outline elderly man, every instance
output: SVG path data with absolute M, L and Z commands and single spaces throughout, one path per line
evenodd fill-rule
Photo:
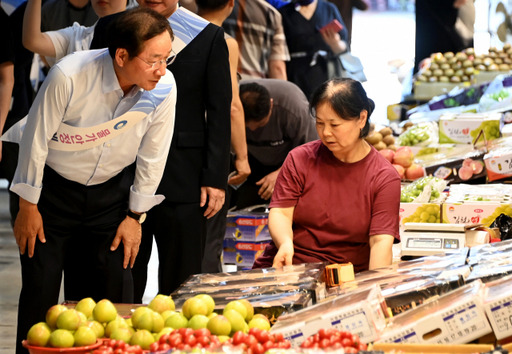
M 75 269 L 82 267 L 81 289 L 75 289 L 75 297 L 107 298 L 114 302 L 133 302 L 133 283 L 131 271 L 141 240 L 141 224 L 147 211 L 164 199 L 155 193 L 163 173 L 173 133 L 176 92 L 174 78 L 165 68 L 174 58 L 171 51 L 173 33 L 165 17 L 149 9 L 137 9 L 123 13 L 110 27 L 108 49 L 78 52 L 66 57 L 53 67 L 38 94 L 30 111 L 20 144 L 20 157 L 11 190 L 20 196 L 20 209 L 15 221 L 14 232 L 21 256 L 23 286 L 19 302 L 17 352 L 22 353 L 21 341 L 32 324 L 43 320 L 49 307 L 58 302 L 62 273 L 69 266 Z M 135 172 L 128 167 L 136 161 Z

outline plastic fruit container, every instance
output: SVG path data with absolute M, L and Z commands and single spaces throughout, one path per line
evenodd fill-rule
M 59 348 L 47 347 L 33 346 L 28 344 L 27 340 L 23 340 L 22 343 L 23 347 L 27 348 L 30 354 L 40 354 L 57 353 L 82 354 L 86 354 L 93 350 L 97 348 L 103 343 L 99 340 L 94 344 L 87 346 L 76 347 L 66 348 Z

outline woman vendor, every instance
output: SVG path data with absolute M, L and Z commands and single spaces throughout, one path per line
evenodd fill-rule
M 399 239 L 400 177 L 392 165 L 374 148 L 364 140 L 370 129 L 369 119 L 374 107 L 374 102 L 368 98 L 361 84 L 351 79 L 332 79 L 320 85 L 311 98 L 310 109 L 316 121 L 316 128 L 320 139 L 300 146 L 290 152 L 279 173 L 270 205 L 269 228 L 273 240 L 254 264 L 253 268 L 276 267 L 293 264 L 316 262 L 341 263 L 351 262 L 356 272 L 390 265 L 392 261 L 392 244 Z

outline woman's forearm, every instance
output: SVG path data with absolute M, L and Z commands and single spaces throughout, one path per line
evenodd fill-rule
M 381 235 L 375 235 L 370 237 L 370 251 L 369 270 L 371 270 L 391 265 L 393 257 L 392 248 L 394 237 L 390 235 L 383 234 Z

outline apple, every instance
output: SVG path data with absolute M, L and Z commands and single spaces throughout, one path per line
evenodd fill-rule
M 247 315 L 247 310 L 246 306 L 242 302 L 237 300 L 234 300 L 227 303 L 223 310 L 224 315 L 226 311 L 233 310 L 237 311 L 242 317 L 245 320 L 248 314 Z
M 92 320 L 93 321 L 88 321 L 82 324 L 81 325 L 81 326 L 85 326 L 91 328 L 95 333 L 97 338 L 102 338 L 105 334 L 105 327 L 100 323 L 98 321 Z
M 263 317 L 259 316 L 258 317 L 254 317 L 254 318 L 250 320 L 248 324 L 249 328 L 258 328 L 264 330 L 270 330 L 271 326 L 270 327 L 270 322 L 264 315 Z
M 207 294 L 199 294 L 194 297 L 201 299 L 207 304 L 208 309 L 208 313 L 207 316 L 213 312 L 215 308 L 215 302 L 212 296 L 211 296 Z
M 218 315 L 218 313 L 214 312 L 211 313 L 211 314 L 207 316 L 209 319 L 210 319 Z
M 209 321 L 209 319 L 207 316 L 198 314 L 191 317 L 188 323 L 188 327 L 195 329 L 206 328 Z
M 406 146 L 401 146 L 403 147 L 398 148 L 395 153 L 393 158 L 392 163 L 400 165 L 405 168 L 409 167 L 413 162 L 414 156 L 414 155 L 410 147 Z
M 218 315 L 209 319 L 207 326 L 207 329 L 213 334 L 219 336 L 229 336 L 232 330 L 230 320 L 223 315 Z
M 104 333 L 105 337 L 110 338 L 113 331 L 118 328 L 128 328 L 129 326 L 126 322 L 122 317 L 118 317 L 112 321 L 108 322 L 106 326 L 105 327 Z
M 208 310 L 208 306 L 206 302 L 203 300 L 197 297 L 193 297 L 188 299 L 183 303 L 182 310 L 183 315 L 188 319 L 197 314 L 207 315 L 209 314 Z
M 233 309 L 223 310 L 223 316 L 227 318 L 229 321 L 231 325 L 231 329 L 232 333 L 239 331 L 242 331 L 247 332 L 248 328 L 244 318 L 239 312 Z
M 126 343 L 130 343 L 132 335 L 136 332 L 133 328 L 129 327 L 124 328 L 118 327 L 111 332 L 110 339 L 118 340 L 122 340 Z
M 29 330 L 27 334 L 27 341 L 29 345 L 44 347 L 47 345 L 51 333 L 51 329 L 46 322 L 40 322 L 33 325 Z
M 113 320 L 117 317 L 117 310 L 110 300 L 106 299 L 101 299 L 96 305 L 93 310 L 93 318 L 97 321 L 101 323 L 107 323 Z
M 164 319 L 163 318 L 160 313 L 156 312 L 157 311 L 152 311 L 153 322 L 153 326 L 152 327 L 151 332 L 156 333 L 160 332 L 164 327 L 165 323 Z
M 159 313 L 162 313 L 169 310 L 174 311 L 175 309 L 175 305 L 173 299 L 169 296 L 161 294 L 157 294 L 150 302 L 148 305 L 149 308 Z
M 405 170 L 405 177 L 410 180 L 415 180 L 425 176 L 425 171 L 422 166 L 421 166 L 417 164 L 413 163 Z
M 400 179 L 404 179 L 405 175 L 405 168 L 401 165 L 396 164 L 392 164 L 392 165 L 397 171 L 400 177 Z
M 247 314 L 245 318 L 246 322 L 250 321 L 253 318 L 254 314 L 254 308 L 252 304 L 246 299 L 241 299 L 237 301 L 243 302 L 241 303 L 245 305 L 247 312 Z
M 385 157 L 390 163 L 393 163 L 393 160 L 395 153 L 396 152 L 388 148 L 386 148 L 379 151 L 379 153 Z
M 50 335 L 49 340 L 48 342 L 49 346 L 57 348 L 70 348 L 74 346 L 74 337 L 72 332 L 68 330 L 64 329 L 55 329 Z
M 174 329 L 185 328 L 188 324 L 188 320 L 181 312 L 177 312 L 173 315 L 172 315 L 165 320 L 165 327 L 170 327 Z
M 74 346 L 78 347 L 81 346 L 87 346 L 96 343 L 97 339 L 96 335 L 93 329 L 85 326 L 81 326 L 75 331 L 74 336 Z
M 56 304 L 49 308 L 46 314 L 46 322 L 52 329 L 56 329 L 57 327 L 56 323 L 57 319 L 61 312 L 62 312 L 68 309 L 67 307 L 61 304 Z
M 85 315 L 87 319 L 91 318 L 93 310 L 96 305 L 96 303 L 91 297 L 87 297 L 82 299 L 76 304 L 75 309 Z
M 170 327 L 164 327 L 163 329 L 156 334 L 155 339 L 157 342 L 160 338 L 160 337 L 164 335 L 164 334 L 168 334 L 174 331 L 174 329 Z
M 151 332 L 145 329 L 140 329 L 135 332 L 132 336 L 130 340 L 130 345 L 139 345 L 142 349 L 147 350 L 149 350 L 152 343 L 155 342 L 155 339 L 151 333 Z
M 56 324 L 58 329 L 64 329 L 74 331 L 78 329 L 80 325 L 84 322 L 83 318 L 77 310 L 73 309 L 68 309 L 59 314 L 57 318 Z
M 176 313 L 176 311 L 167 310 L 167 311 L 162 312 L 161 315 L 164 320 L 164 323 L 166 319 L 170 316 Z

